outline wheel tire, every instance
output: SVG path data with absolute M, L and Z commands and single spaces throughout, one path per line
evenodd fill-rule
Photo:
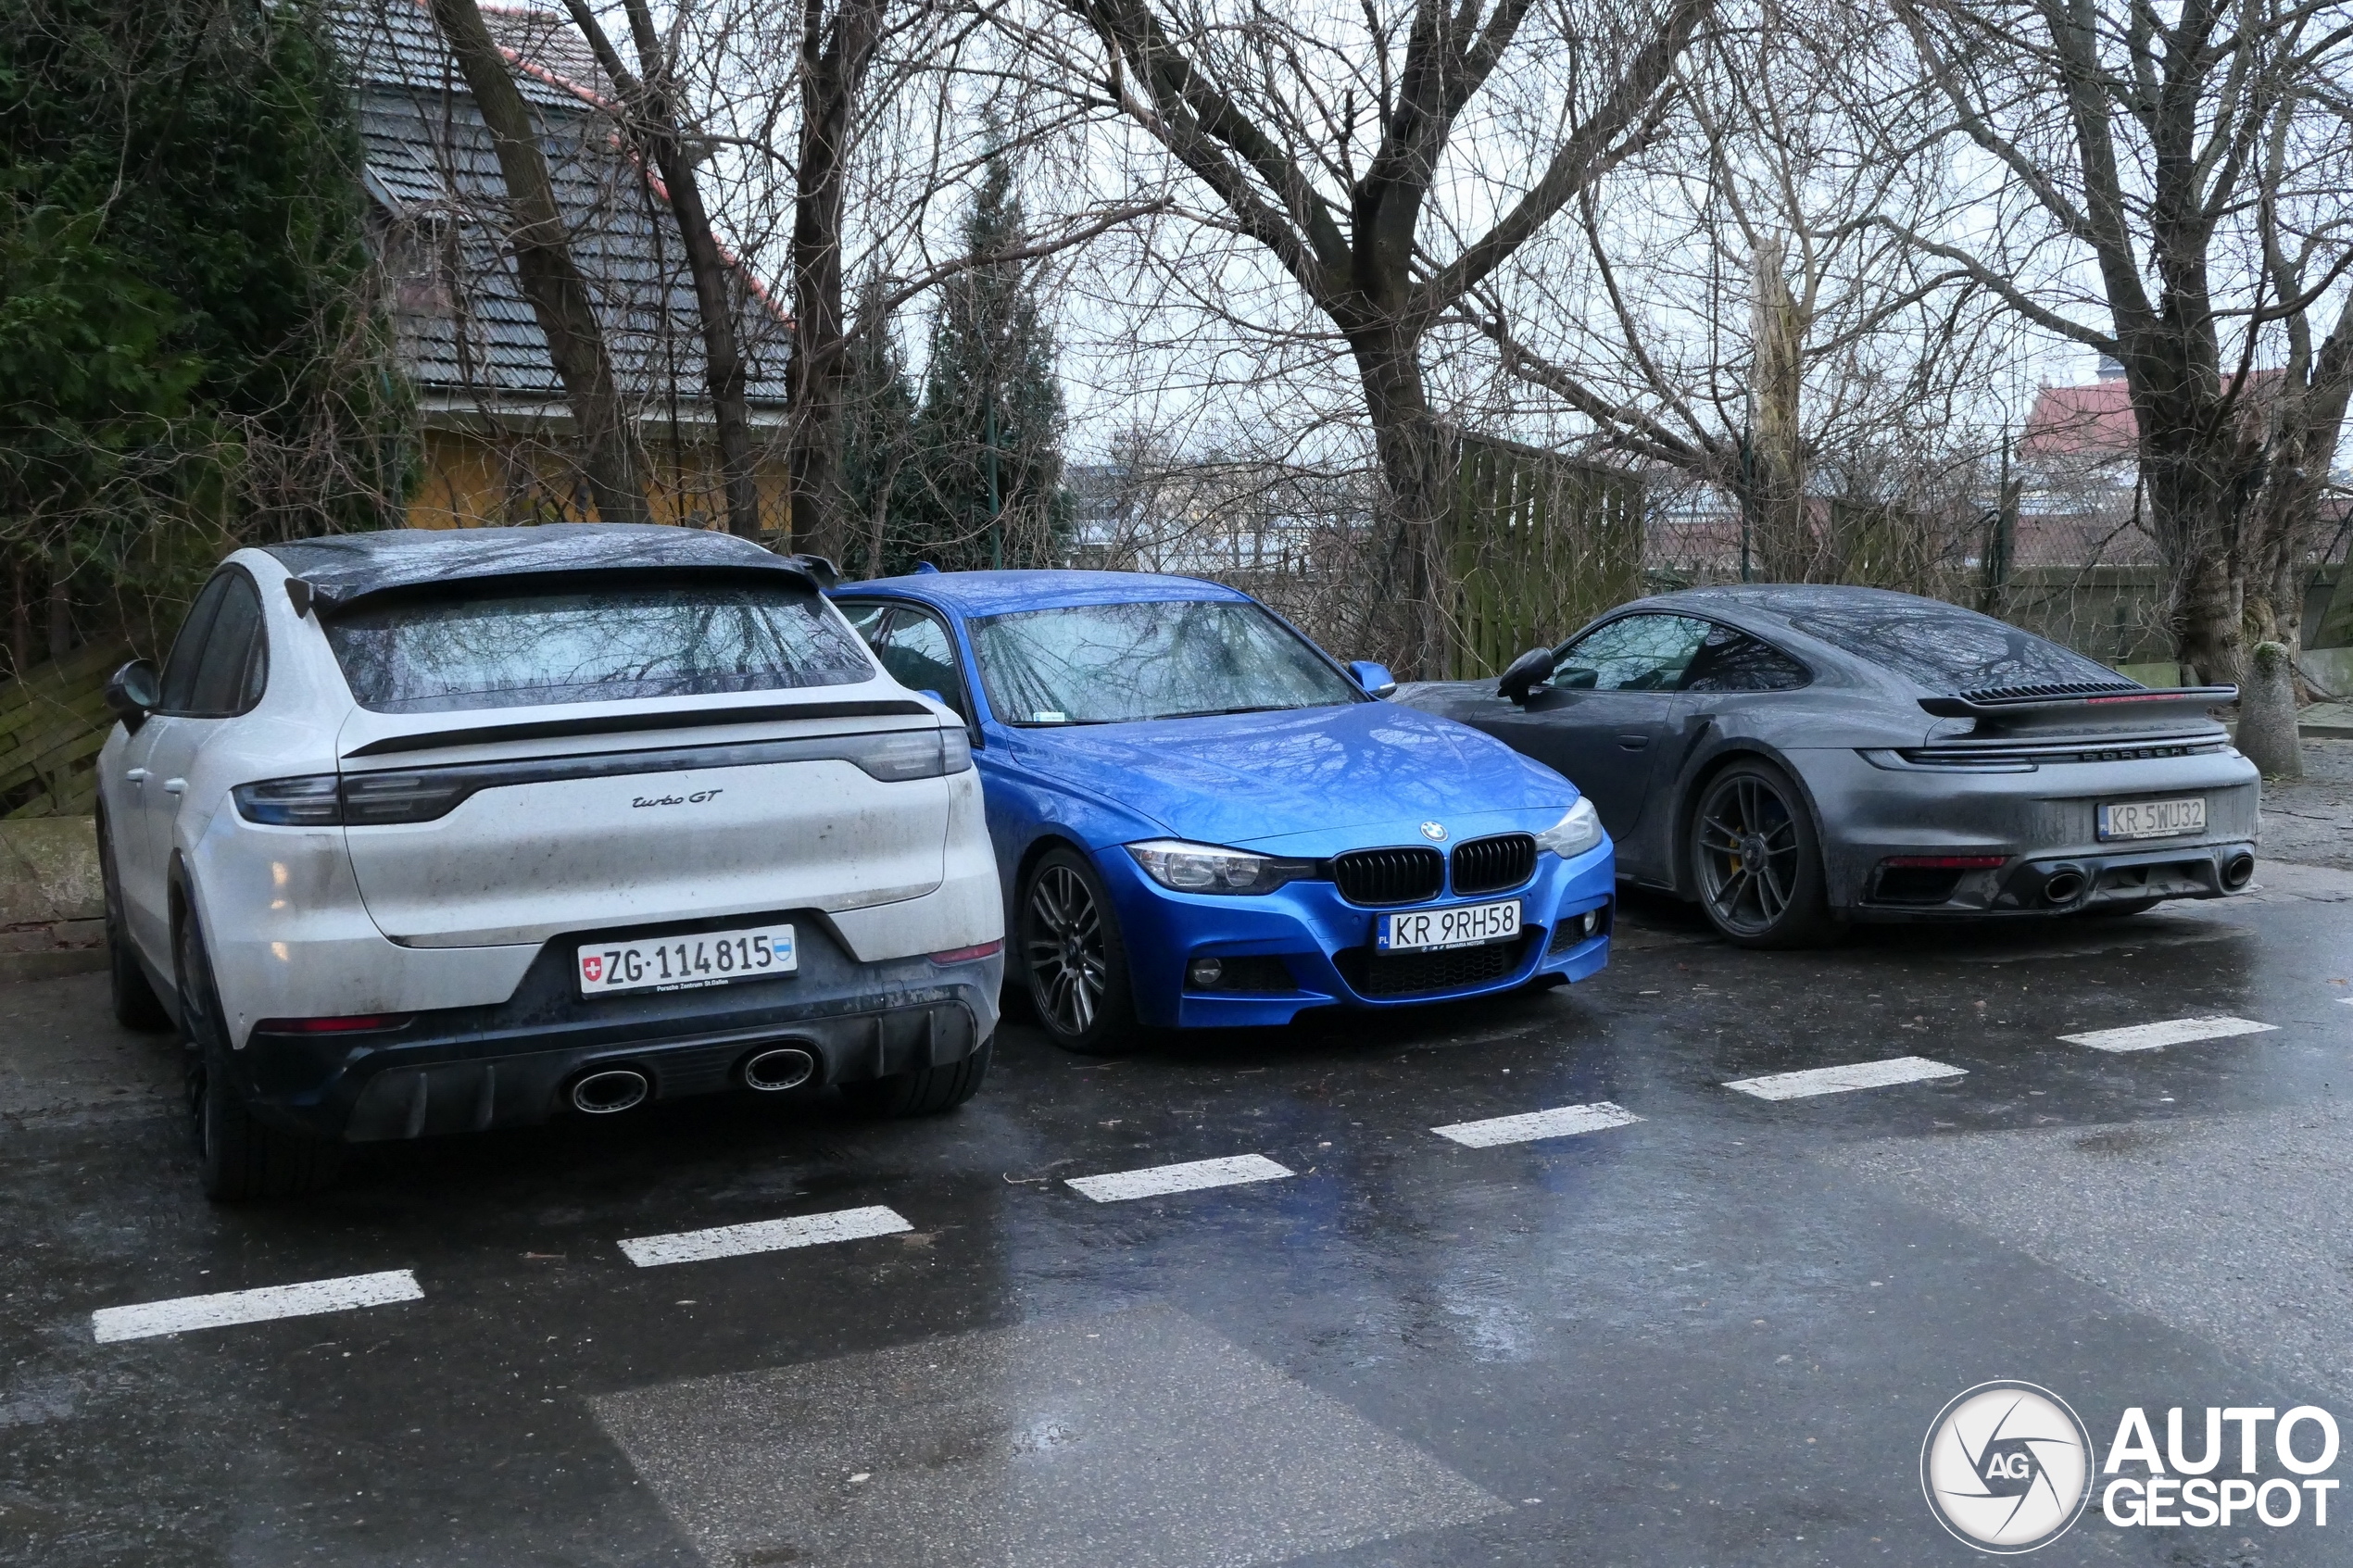
M 984 1083 L 993 1058 L 993 1036 L 971 1055 L 958 1061 L 871 1080 L 845 1084 L 840 1086 L 846 1101 L 862 1115 L 888 1118 L 937 1115 L 954 1109 L 973 1098 Z
M 1826 879 L 1818 839 L 1802 793 L 1784 770 L 1761 759 L 1743 759 L 1732 764 L 1708 781 L 1692 818 L 1687 844 L 1700 904 L 1711 923 L 1728 941 L 1750 948 L 1792 948 L 1827 944 L 1836 933 L 1828 907 Z
M 98 826 L 104 907 L 104 929 L 108 949 L 110 1006 L 119 1024 L 140 1032 L 157 1033 L 172 1028 L 172 1019 L 148 980 L 130 943 L 120 881 L 107 821 L 102 815 Z
M 288 1132 L 254 1118 L 226 1066 L 228 1054 L 216 988 L 203 939 L 192 911 L 182 919 L 175 941 L 183 1035 L 190 1053 L 188 1090 L 202 1188 L 207 1198 L 219 1202 L 289 1198 L 319 1190 L 331 1184 L 341 1161 L 339 1143 Z
M 1137 1031 L 1129 970 L 1116 917 L 1101 879 L 1086 858 L 1068 848 L 1057 847 L 1041 858 L 1026 877 L 1017 912 L 1017 960 L 1027 998 L 1040 1029 L 1060 1047 L 1082 1054 L 1107 1055 L 1132 1047 Z

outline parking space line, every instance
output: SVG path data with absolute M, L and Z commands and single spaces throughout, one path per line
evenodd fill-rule
M 1782 1100 L 1966 1075 L 1966 1070 L 1918 1057 L 1904 1057 L 1889 1060 L 1762 1076 L 1726 1083 L 1723 1086 L 1767 1100 Z
M 1484 1148 L 1578 1135 L 1634 1123 L 1642 1119 L 1607 1101 L 1557 1108 L 1431 1128 L 1432 1133 L 1466 1147 Z
M 1097 1202 L 1110 1202 L 1288 1177 L 1295 1173 L 1263 1155 L 1250 1154 L 1174 1164 L 1069 1179 L 1067 1185 Z
M 637 1267 L 649 1267 L 751 1254 L 909 1232 L 913 1229 L 911 1223 L 888 1207 L 872 1206 L 830 1212 L 620 1240 L 618 1247 Z
M 2272 1031 L 2278 1026 L 2230 1016 L 2187 1018 L 2058 1036 L 2061 1040 L 2108 1052 L 2125 1052 L 2158 1048 L 2167 1046 Z
M 104 1343 L 172 1335 L 194 1330 L 345 1311 L 420 1299 L 424 1296 L 411 1271 L 404 1269 L 288 1285 L 181 1298 L 94 1311 L 91 1315 L 94 1340 Z

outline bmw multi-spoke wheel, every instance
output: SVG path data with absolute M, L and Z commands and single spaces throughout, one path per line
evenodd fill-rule
M 1114 915 L 1100 878 L 1083 857 L 1064 847 L 1046 854 L 1031 871 L 1023 894 L 1019 923 L 1020 960 L 1029 998 L 1042 1026 L 1056 1044 L 1074 1051 L 1100 1054 L 1129 1044 L 1135 1028 L 1126 955 Z
M 1791 947 L 1818 944 L 1831 935 L 1821 852 L 1808 811 L 1793 782 L 1780 769 L 1760 759 L 1734 762 L 1707 784 L 1692 821 L 1691 855 L 1703 909 L 1718 932 L 1736 944 L 1755 947 Z

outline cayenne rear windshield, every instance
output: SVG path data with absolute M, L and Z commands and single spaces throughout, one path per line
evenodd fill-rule
M 1000 721 L 1017 725 L 1107 723 L 1328 706 L 1362 700 L 1360 690 L 1299 636 L 1254 603 L 1229 601 L 1157 601 L 1088 605 L 1003 614 L 969 622 L 982 684 Z
M 742 581 L 641 581 L 630 585 L 499 591 L 366 601 L 325 622 L 328 638 L 357 701 L 373 711 L 406 713 L 629 700 L 841 684 L 871 680 L 875 671 L 861 644 L 812 594 L 796 585 Z
M 2058 645 L 1973 611 L 1926 602 L 1857 602 L 1847 604 L 1815 603 L 1781 610 L 1792 627 L 1941 694 L 2022 686 L 2092 684 L 2128 688 L 2132 684 L 2111 670 Z

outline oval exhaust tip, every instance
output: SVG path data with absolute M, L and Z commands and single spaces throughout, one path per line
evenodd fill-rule
M 808 1082 L 816 1071 L 816 1059 L 809 1050 L 796 1047 L 783 1047 L 761 1051 L 749 1058 L 744 1064 L 743 1076 L 748 1086 L 760 1092 L 778 1092 L 797 1087 Z
M 2056 872 L 2045 880 L 2042 895 L 2045 902 L 2054 905 L 2063 905 L 2073 901 L 2082 894 L 2085 884 L 2085 879 L 2081 872 L 2069 868 Z
M 2235 891 L 2245 887 L 2252 879 L 2255 870 L 2255 858 L 2250 854 L 2242 852 L 2232 857 L 2222 868 L 2222 883 L 2227 890 Z
M 651 1085 L 646 1073 L 635 1068 L 608 1068 L 585 1074 L 573 1084 L 569 1098 L 575 1109 L 591 1115 L 610 1115 L 631 1110 L 648 1098 Z

